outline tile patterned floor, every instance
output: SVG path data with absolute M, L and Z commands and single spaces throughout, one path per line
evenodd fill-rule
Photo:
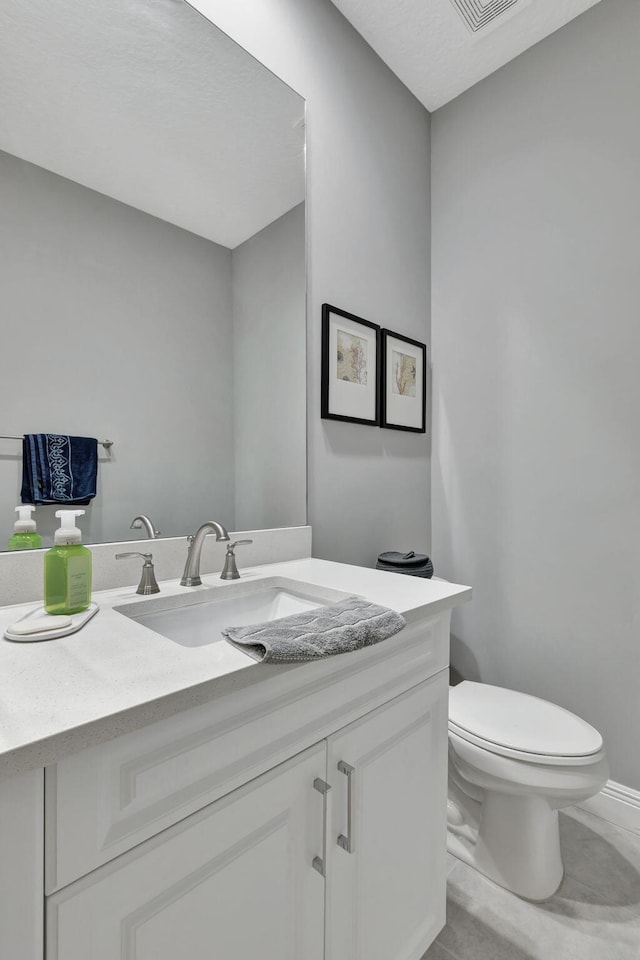
M 547 902 L 537 904 L 521 900 L 480 875 L 462 862 L 449 858 L 447 925 L 422 960 L 640 960 L 640 836 L 618 828 L 577 808 L 570 808 L 561 814 L 561 843 L 566 876 L 557 894 Z

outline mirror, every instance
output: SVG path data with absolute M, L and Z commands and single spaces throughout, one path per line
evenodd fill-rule
M 0 268 L 3 305 L 0 324 L 3 364 L 0 392 L 0 549 L 12 532 L 23 472 L 20 437 L 26 433 L 59 433 L 112 441 L 111 448 L 99 447 L 97 494 L 80 520 L 84 543 L 143 538 L 146 531 L 129 529 L 135 514 L 147 514 L 164 537 L 189 535 L 206 519 L 219 519 L 230 531 L 306 524 L 306 376 L 304 100 L 182 0 L 4 0 L 0 8 Z M 59 505 L 36 507 L 38 531 L 49 546 Z

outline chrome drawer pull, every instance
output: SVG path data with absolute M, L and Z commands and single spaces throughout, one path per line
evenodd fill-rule
M 356 771 L 355 767 L 343 761 L 339 761 L 336 768 L 347 777 L 347 835 L 340 834 L 337 839 L 338 845 L 348 853 L 351 854 L 355 853 L 355 841 L 354 837 L 355 827 L 355 777 Z
M 326 876 L 326 861 L 327 839 L 327 796 L 331 789 L 330 785 L 320 778 L 315 778 L 313 785 L 314 789 L 323 796 L 323 852 L 322 857 L 316 855 L 311 862 L 313 867 L 324 879 Z

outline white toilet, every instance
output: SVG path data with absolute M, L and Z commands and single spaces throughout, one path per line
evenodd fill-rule
M 601 735 L 585 721 L 558 706 L 535 697 L 491 685 L 465 681 L 450 689 L 449 724 L 449 769 L 448 848 L 453 855 L 517 895 L 533 900 L 544 900 L 558 889 L 564 875 L 559 842 L 558 809 L 591 797 L 603 787 L 609 773 Z

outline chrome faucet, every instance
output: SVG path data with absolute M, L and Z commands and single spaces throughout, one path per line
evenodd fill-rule
M 144 527 L 146 531 L 148 539 L 154 539 L 160 535 L 160 530 L 155 529 L 154 525 L 148 516 L 144 515 L 138 515 L 131 521 L 130 529 L 140 529 Z
M 200 571 L 200 561 L 202 548 L 205 538 L 210 531 L 216 534 L 216 541 L 229 541 L 229 534 L 221 524 L 215 521 L 207 521 L 201 525 L 193 537 L 187 537 L 189 545 L 187 560 L 182 578 L 180 582 L 181 586 L 196 586 L 201 584 Z

